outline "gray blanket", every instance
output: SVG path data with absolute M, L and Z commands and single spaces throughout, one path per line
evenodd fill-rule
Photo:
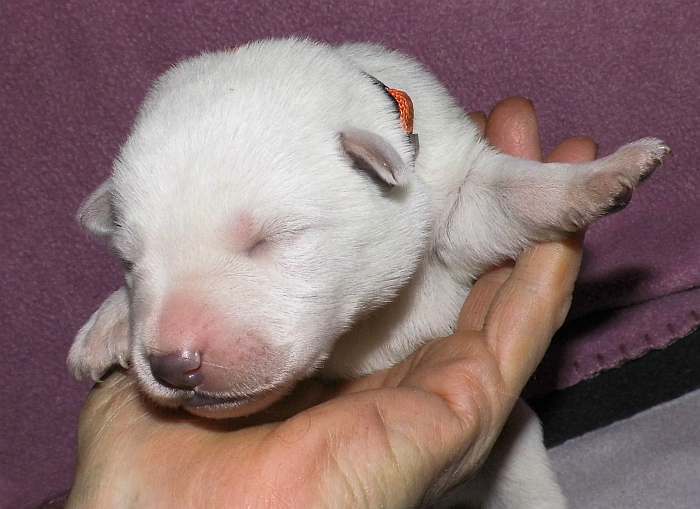
M 697 509 L 700 505 L 700 391 L 695 391 L 675 400 L 658 406 L 629 418 L 571 440 L 551 450 L 554 466 L 565 493 L 570 499 L 571 509 Z

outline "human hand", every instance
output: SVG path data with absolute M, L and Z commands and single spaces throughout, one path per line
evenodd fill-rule
M 332 388 L 315 381 L 302 382 L 296 392 L 275 407 L 252 418 L 226 422 L 201 420 L 183 413 L 155 408 L 141 397 L 133 380 L 118 372 L 92 391 L 80 419 L 78 470 L 67 507 L 287 507 L 410 507 L 439 493 L 475 471 L 488 454 L 524 384 L 531 375 L 568 310 L 581 255 L 580 240 L 571 240 L 540 245 L 521 255 L 514 267 L 503 267 L 484 275 L 474 286 L 461 313 L 455 334 L 432 342 L 395 367 Z M 512 98 L 499 104 L 488 118 L 478 113 L 472 117 L 498 149 L 520 157 L 541 158 L 536 118 L 530 102 Z M 587 139 L 570 139 L 560 145 L 548 159 L 575 162 L 594 158 L 595 146 Z

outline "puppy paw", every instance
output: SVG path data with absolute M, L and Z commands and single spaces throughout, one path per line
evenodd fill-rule
M 117 364 L 128 368 L 129 349 L 128 295 L 125 288 L 121 288 L 108 297 L 100 307 L 81 328 L 75 338 L 68 355 L 67 364 L 72 374 L 79 380 L 89 377 L 95 381 L 99 380 L 109 368 Z
M 620 148 L 613 156 L 621 166 L 627 175 L 638 182 L 648 178 L 661 164 L 666 156 L 671 154 L 671 148 L 661 140 L 656 138 L 643 138 Z
M 661 140 L 654 138 L 644 138 L 621 147 L 613 154 L 594 163 L 594 169 L 587 180 L 593 202 L 591 208 L 594 215 L 603 215 L 619 211 L 625 207 L 630 201 L 634 190 L 641 182 L 649 177 L 661 164 L 665 157 L 671 153 L 670 148 Z

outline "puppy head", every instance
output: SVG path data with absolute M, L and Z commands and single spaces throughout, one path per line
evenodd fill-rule
M 215 417 L 242 415 L 265 407 L 319 367 L 332 350 L 335 341 L 362 314 L 391 300 L 412 275 L 426 247 L 429 216 L 426 193 L 413 172 L 411 151 L 389 99 L 360 72 L 337 58 L 329 47 L 298 41 L 268 41 L 230 52 L 205 55 L 178 65 L 159 80 L 144 104 L 135 127 L 116 162 L 113 176 L 93 193 L 79 210 L 79 221 L 95 235 L 106 239 L 124 263 L 129 297 L 131 363 L 145 392 L 163 405 L 180 405 L 194 413 Z

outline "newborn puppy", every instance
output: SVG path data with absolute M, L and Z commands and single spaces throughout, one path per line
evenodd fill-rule
M 534 242 L 563 238 L 629 202 L 633 188 L 654 170 L 669 149 L 659 140 L 648 138 L 626 145 L 610 156 L 588 164 L 545 164 L 513 158 L 492 149 L 441 84 L 412 58 L 371 45 L 355 44 L 334 47 L 301 39 L 258 41 L 233 50 L 206 54 L 179 63 L 159 78 L 145 100 L 132 131 L 115 162 L 113 175 L 88 198 L 79 211 L 80 224 L 97 237 L 106 239 L 124 263 L 127 283 L 103 303 L 78 333 L 67 360 L 75 376 L 98 378 L 113 364 L 130 365 L 145 393 L 158 403 L 209 417 L 230 417 L 258 411 L 286 394 L 296 382 L 319 372 L 328 377 L 354 377 L 391 366 L 407 357 L 427 340 L 450 334 L 473 280 L 488 267 L 515 256 Z M 520 454 L 496 469 L 496 488 L 477 488 L 484 505 L 496 507 L 561 507 L 564 503 L 546 463 L 537 420 L 522 427 Z

